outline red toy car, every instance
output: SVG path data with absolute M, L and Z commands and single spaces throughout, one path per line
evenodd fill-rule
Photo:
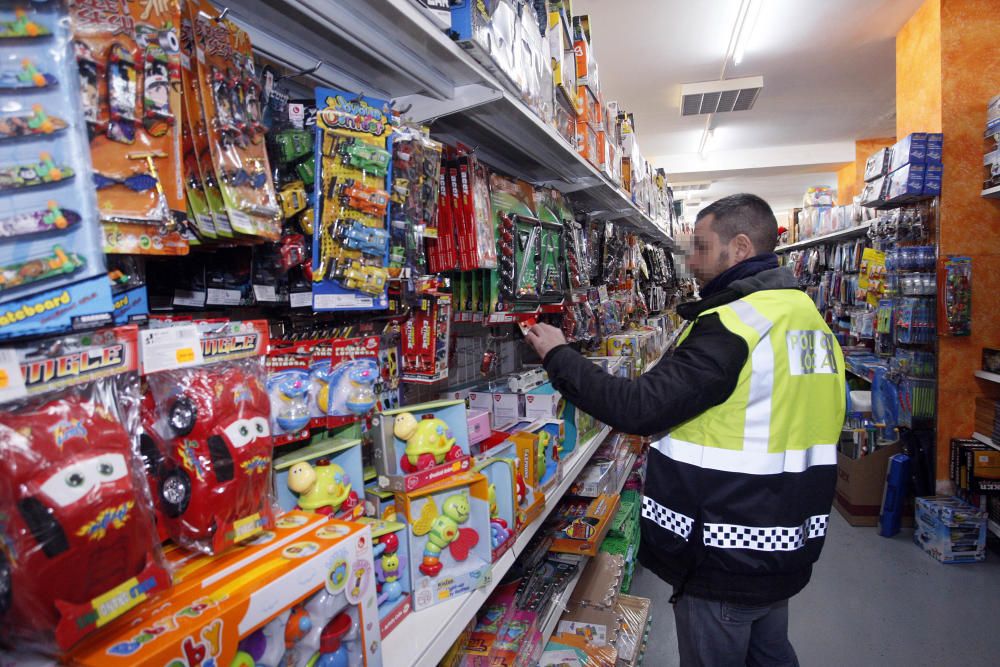
M 192 370 L 151 376 L 149 381 L 157 400 L 157 437 L 143 438 L 142 450 L 153 484 L 155 503 L 168 534 L 180 544 L 216 554 L 229 544 L 251 536 L 270 521 L 269 478 L 272 442 L 269 426 L 269 400 L 260 378 L 242 367 L 217 364 Z
M 70 395 L 36 407 L 0 414 L 0 628 L 14 636 L 33 636 L 54 632 L 58 645 L 66 649 L 101 622 L 91 601 L 136 577 L 139 583 L 122 592 L 125 598 L 169 585 L 168 575 L 151 555 L 158 543 L 151 513 L 147 512 L 145 489 L 134 470 L 130 438 L 115 416 L 98 403 Z

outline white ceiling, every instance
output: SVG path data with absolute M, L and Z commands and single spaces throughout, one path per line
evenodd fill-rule
M 717 180 L 705 196 L 706 202 L 737 191 L 758 191 L 779 213 L 796 205 L 808 185 L 836 185 L 835 168 L 854 159 L 853 142 L 858 139 L 895 134 L 895 34 L 924 0 L 761 0 L 761 10 L 740 67 L 728 62 L 726 78 L 763 75 L 765 84 L 753 110 L 714 115 L 715 134 L 706 160 L 697 154 L 706 116 L 680 117 L 680 84 L 719 78 L 740 0 L 573 0 L 574 14 L 590 14 L 593 43 L 605 101 L 616 100 L 634 114 L 642 151 L 654 165 L 666 168 L 673 181 Z

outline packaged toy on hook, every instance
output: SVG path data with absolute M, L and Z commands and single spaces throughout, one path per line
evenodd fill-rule
M 339 338 L 332 340 L 329 372 L 322 378 L 326 386 L 321 389 L 317 399 L 328 416 L 326 424 L 328 428 L 336 428 L 358 420 L 374 408 L 377 402 L 375 387 L 381 377 L 378 361 L 380 341 L 378 336 Z
M 486 478 L 476 473 L 462 473 L 453 476 L 437 484 L 404 494 L 397 494 L 397 506 L 407 522 L 408 551 L 415 562 L 410 574 L 413 591 L 413 609 L 417 611 L 482 586 L 491 567 L 488 486 Z
M 277 506 L 286 511 L 298 509 L 336 517 L 345 520 L 352 520 L 362 516 L 364 509 L 363 468 L 361 452 L 361 441 L 355 438 L 336 437 L 327 439 L 319 439 L 308 445 L 279 457 L 274 462 Z
M 253 536 L 273 522 L 270 477 L 272 443 L 269 419 L 270 409 L 262 357 L 268 345 L 267 322 L 260 321 L 207 324 L 200 329 L 194 325 L 142 331 L 144 369 L 155 406 L 154 439 L 157 445 L 150 467 L 156 508 L 169 536 L 180 545 L 208 553 L 219 553 L 232 544 Z
M 171 584 L 160 554 L 142 463 L 130 434 L 138 429 L 139 390 L 137 328 L 130 326 L 62 338 L 13 350 L 4 356 L 3 375 L 8 380 L 0 396 L 0 525 L 0 641 L 63 650 Z
M 388 102 L 319 87 L 315 92 L 318 109 L 315 148 L 315 161 L 317 168 L 312 268 L 313 272 L 313 309 L 317 311 L 340 310 L 379 310 L 387 308 L 386 283 L 389 276 L 388 268 L 391 166 L 390 139 L 392 132 Z
M 151 3 L 134 3 L 121 0 L 75 0 L 71 4 L 76 56 L 79 68 L 79 82 L 94 168 L 93 178 L 101 220 L 105 226 L 105 252 L 174 255 L 188 253 L 188 246 L 181 233 L 186 217 L 183 164 L 181 157 L 181 120 L 183 113 L 179 46 L 180 0 Z
M 83 326 L 111 325 L 112 305 L 93 190 L 88 180 L 90 171 L 84 120 L 78 110 L 80 105 L 65 6 L 60 1 L 14 8 L 7 3 L 0 7 L 0 22 L 13 35 L 0 41 L 0 339 L 59 332 Z
M 312 345 L 306 342 L 272 341 L 266 360 L 268 376 L 266 385 L 271 405 L 271 430 L 275 447 L 292 442 L 308 439 L 310 434 L 310 378 L 309 369 L 312 358 Z

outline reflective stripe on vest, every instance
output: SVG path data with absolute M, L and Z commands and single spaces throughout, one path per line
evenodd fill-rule
M 703 540 L 706 547 L 748 549 L 759 551 L 793 551 L 804 547 L 807 540 L 826 536 L 829 514 L 809 517 L 801 526 L 787 527 L 754 527 L 731 524 L 709 523 L 704 524 Z
M 757 475 L 802 472 L 814 465 L 836 465 L 836 444 L 843 421 L 844 398 L 843 357 L 834 338 L 808 297 L 796 290 L 773 290 L 756 293 L 701 314 L 717 313 L 724 327 L 746 341 L 750 354 L 732 394 L 725 402 L 680 425 L 652 446 L 673 460 L 708 469 Z

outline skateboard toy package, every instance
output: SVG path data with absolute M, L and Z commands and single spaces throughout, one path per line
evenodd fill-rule
M 188 253 L 188 245 L 181 233 L 186 220 L 181 142 L 182 109 L 179 40 L 180 0 L 151 3 L 134 3 L 121 0 L 74 0 L 71 10 L 78 78 L 94 167 L 93 184 L 97 191 L 99 214 L 104 225 L 106 253 L 175 255 Z
M 112 304 L 102 248 L 86 146 L 85 124 L 79 113 L 76 73 L 64 5 L 55 2 L 14 10 L 5 4 L 0 7 L 0 29 L 12 35 L 0 41 L 0 339 L 111 323 Z

